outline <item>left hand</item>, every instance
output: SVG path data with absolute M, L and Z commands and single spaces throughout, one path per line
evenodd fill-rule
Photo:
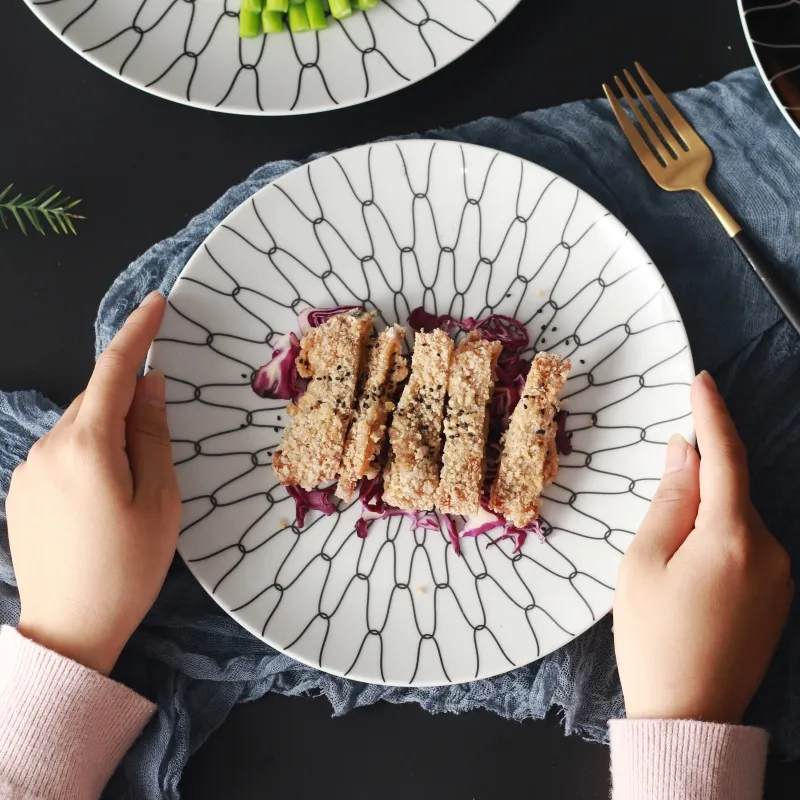
M 26 461 L 15 470 L 6 504 L 12 558 L 21 598 L 20 634 L 105 675 L 109 673 L 129 638 L 157 598 L 176 548 L 181 515 L 181 502 L 173 464 L 166 416 L 164 375 L 153 371 L 137 382 L 137 372 L 161 324 L 166 302 L 155 292 L 143 301 L 99 358 L 87 388 L 64 413 L 56 427 L 33 446 Z

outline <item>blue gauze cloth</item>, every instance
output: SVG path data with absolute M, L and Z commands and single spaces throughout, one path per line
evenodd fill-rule
M 800 563 L 800 340 L 780 315 L 732 242 L 696 194 L 669 194 L 657 188 L 637 162 L 605 101 L 593 100 L 520 115 L 512 120 L 488 118 L 426 136 L 494 147 L 542 165 L 572 181 L 612 211 L 641 242 L 663 274 L 682 313 L 698 368 L 710 369 L 720 384 L 749 452 L 754 501 L 769 527 Z M 255 699 L 270 691 L 293 695 L 324 693 L 337 715 L 382 700 L 395 703 L 416 702 L 432 713 L 486 708 L 510 719 L 542 718 L 553 706 L 560 710 L 566 731 L 605 742 L 607 719 L 624 714 L 609 620 L 603 621 L 570 644 L 534 664 L 495 678 L 444 688 L 389 688 L 352 682 L 299 664 L 255 639 L 218 608 L 176 558 L 160 598 L 124 652 L 114 676 L 158 703 L 159 712 L 127 755 L 107 788 L 105 797 L 155 800 L 178 797 L 178 784 L 186 760 L 224 720 L 234 704 Z M 731 74 L 723 81 L 677 94 L 677 102 L 715 153 L 711 185 L 800 295 L 800 142 L 774 105 L 754 69 Z M 96 351 L 101 352 L 136 305 L 153 288 L 168 292 L 191 255 L 222 218 L 258 190 L 300 163 L 280 160 L 261 167 L 173 237 L 152 247 L 119 277 L 101 304 L 96 324 Z M 36 440 L 57 422 L 61 410 L 36 392 L 0 394 L 0 622 L 15 624 L 20 608 L 8 551 L 4 504 L 11 472 Z M 795 614 L 751 713 L 751 722 L 766 725 L 779 752 L 790 757 L 800 755 L 800 622 Z

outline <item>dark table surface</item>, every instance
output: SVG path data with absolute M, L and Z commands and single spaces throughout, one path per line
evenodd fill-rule
M 0 96 L 0 182 L 35 191 L 52 183 L 83 199 L 87 217 L 77 238 L 0 233 L 0 387 L 7 390 L 36 387 L 63 404 L 83 389 L 93 363 L 93 319 L 99 301 L 114 277 L 150 244 L 174 232 L 257 165 L 269 160 L 354 145 L 382 136 L 451 125 L 485 115 L 507 115 L 600 94 L 600 83 L 639 58 L 668 91 L 702 84 L 751 63 L 734 0 L 673 0 L 667 5 L 631 0 L 525 0 L 491 36 L 461 59 L 425 81 L 379 101 L 314 117 L 241 118 L 182 107 L 135 90 L 91 66 L 48 32 L 20 0 L 0 2 Z M 516 724 L 487 713 L 430 716 L 416 707 L 380 705 L 333 720 L 326 700 L 272 697 L 238 708 L 189 764 L 183 785 L 186 800 L 303 797 L 461 800 L 502 797 L 607 799 L 607 749 L 562 735 L 556 719 Z M 794 798 L 800 777 L 797 765 L 769 764 L 767 798 Z

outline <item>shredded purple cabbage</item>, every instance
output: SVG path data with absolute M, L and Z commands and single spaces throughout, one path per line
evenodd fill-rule
M 486 455 L 486 461 L 484 482 L 484 486 L 487 492 L 490 486 L 493 484 L 498 472 L 502 448 L 498 436 L 491 439 L 487 442 Z
M 461 332 L 479 331 L 485 339 L 502 343 L 506 357 L 517 355 L 529 345 L 529 338 L 526 328 L 517 319 L 501 314 L 492 314 L 480 320 L 470 317 L 460 321 L 447 314 L 437 316 L 427 311 L 422 307 L 417 307 L 408 316 L 408 324 L 414 331 L 441 329 L 454 337 Z
M 543 543 L 545 540 L 546 534 L 539 520 L 535 520 L 523 528 L 519 528 L 506 522 L 503 533 L 496 539 L 486 546 L 498 545 L 502 541 L 506 539 L 511 539 L 515 542 L 512 554 L 518 553 L 525 542 L 529 534 L 532 533 Z
M 268 362 L 258 369 L 251 384 L 253 391 L 261 397 L 269 399 L 280 399 L 297 401 L 305 390 L 306 384 L 298 375 L 295 362 L 300 352 L 300 343 L 295 333 L 291 332 L 280 336 L 274 345 L 272 357 Z
M 501 541 L 512 538 L 515 544 L 513 552 L 517 554 L 531 532 L 544 542 L 544 534 L 541 522 L 535 521 L 522 528 L 514 526 L 500 515 L 491 511 L 486 500 L 481 498 L 481 508 L 478 514 L 467 516 L 465 526 L 459 534 L 452 518 L 447 515 L 438 516 L 433 512 L 407 512 L 388 505 L 383 501 L 383 480 L 380 474 L 375 478 L 362 480 L 359 492 L 359 498 L 362 504 L 362 513 L 355 526 L 358 538 L 365 538 L 370 525 L 376 520 L 387 519 L 394 516 L 403 516 L 409 519 L 413 529 L 422 529 L 436 531 L 443 530 L 447 533 L 456 555 L 461 556 L 460 537 L 474 537 L 498 528 L 502 530 L 501 535 L 486 546 L 497 544 Z
M 571 434 L 566 431 L 566 420 L 569 413 L 565 410 L 559 410 L 554 417 L 557 425 L 557 430 L 555 438 L 557 451 L 559 454 L 568 455 L 572 454 L 573 448 L 571 438 Z
M 493 393 L 491 405 L 491 412 L 492 420 L 500 424 L 501 431 L 507 427 L 509 419 L 521 397 L 531 364 L 529 360 L 514 355 L 498 363 L 496 370 L 497 378 Z
M 451 542 L 454 551 L 457 556 L 461 556 L 461 550 L 459 536 L 453 521 L 448 515 L 443 514 L 442 517 L 446 530 Z
M 359 310 L 364 310 L 362 306 L 339 306 L 328 308 L 316 308 L 310 307 L 302 311 L 298 316 L 298 325 L 302 335 L 312 328 L 319 327 L 331 317 L 348 311 Z
M 440 525 L 437 515 L 432 512 L 409 512 L 387 505 L 383 500 L 383 478 L 381 472 L 373 479 L 362 479 L 359 489 L 359 498 L 362 504 L 362 513 L 355 526 L 358 538 L 366 538 L 369 526 L 376 520 L 387 519 L 394 516 L 404 516 L 410 520 L 413 529 L 440 530 Z
M 297 486 L 287 484 L 286 488 L 289 495 L 294 499 L 296 507 L 296 523 L 299 528 L 303 528 L 305 524 L 305 517 L 307 512 L 313 509 L 321 512 L 326 516 L 334 513 L 336 509 L 331 500 L 331 496 L 335 489 L 335 484 L 323 489 L 307 490 Z
M 497 538 L 489 543 L 487 547 L 507 539 L 513 539 L 515 544 L 513 551 L 515 555 L 525 542 L 528 535 L 532 533 L 538 537 L 540 541 L 544 541 L 545 536 L 543 528 L 540 522 L 536 520 L 521 528 L 513 525 L 501 515 L 497 514 L 490 509 L 486 498 L 481 498 L 480 507 L 478 514 L 467 516 L 464 528 L 461 532 L 461 537 L 475 537 L 498 528 L 502 529 L 502 534 Z
M 505 521 L 503 517 L 497 514 L 490 509 L 486 500 L 482 497 L 479 510 L 477 514 L 467 516 L 464 528 L 462 530 L 461 535 L 465 537 L 474 537 L 487 532 L 496 528 L 505 526 Z

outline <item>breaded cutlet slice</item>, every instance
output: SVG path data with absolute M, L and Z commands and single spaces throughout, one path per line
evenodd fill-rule
M 452 339 L 441 329 L 430 333 L 420 332 L 416 334 L 410 377 L 395 411 L 389 433 L 390 455 L 384 474 L 384 500 L 388 504 L 404 510 L 413 511 L 433 510 L 439 478 L 444 406 L 450 362 L 454 345 Z
M 336 496 L 346 501 L 352 498 L 358 481 L 363 477 L 374 478 L 379 469 L 378 460 L 385 437 L 387 413 L 392 410 L 399 383 L 407 377 L 408 371 L 406 359 L 401 354 L 406 328 L 396 325 L 386 329 L 375 339 L 371 339 L 367 347 L 367 355 L 360 374 L 354 417 L 348 434 L 340 468 Z
M 447 415 L 444 424 L 445 441 L 439 487 L 437 491 L 436 504 L 443 513 L 467 515 L 479 512 L 485 472 L 485 448 L 489 425 L 488 407 L 496 379 L 495 369 L 502 347 L 501 343 L 484 340 L 478 332 L 471 332 L 455 350 L 451 362 L 448 383 Z
M 555 435 L 549 441 L 546 448 L 544 465 L 543 470 L 543 482 L 545 488 L 553 482 L 558 472 L 559 466 L 559 460 L 556 439 Z
M 368 338 L 373 328 L 373 318 L 365 312 L 359 311 L 335 315 L 318 327 L 308 331 L 301 339 L 301 351 L 296 360 L 297 371 L 302 377 L 310 379 L 307 390 L 296 404 L 287 404 L 287 413 L 291 419 L 279 447 L 273 454 L 273 469 L 281 484 L 298 485 L 308 490 L 335 478 L 340 466 L 347 433 L 352 419 L 359 370 Z
M 554 438 L 556 427 L 554 417 L 559 408 L 558 394 L 565 384 L 571 365 L 569 361 L 551 353 L 538 353 L 532 363 L 521 398 L 510 418 L 509 426 L 503 437 L 503 447 L 498 472 L 491 489 L 489 505 L 492 510 L 502 515 L 518 527 L 523 527 L 538 517 L 540 497 L 547 478 L 554 478 L 553 466 Z

